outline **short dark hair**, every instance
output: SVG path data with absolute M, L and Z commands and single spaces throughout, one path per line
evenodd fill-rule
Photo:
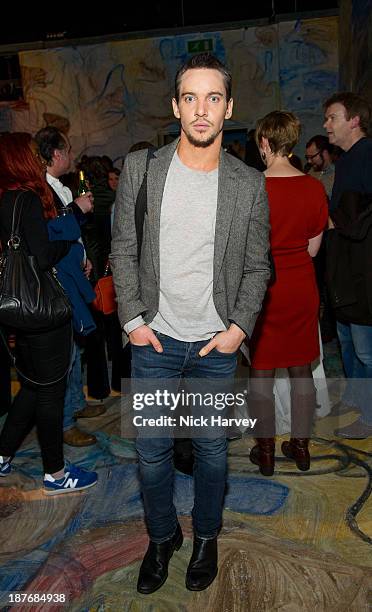
M 262 138 L 267 138 L 271 150 L 274 154 L 278 153 L 285 156 L 288 156 L 297 143 L 299 139 L 301 128 L 299 119 L 292 113 L 288 111 L 273 111 L 257 122 L 255 136 L 257 145 L 259 146 Z
M 332 154 L 334 149 L 334 146 L 330 143 L 328 138 L 324 135 L 317 134 L 310 138 L 310 139 L 306 144 L 306 148 L 310 147 L 313 144 L 315 144 L 316 148 L 321 152 L 325 150 L 330 154 Z
M 47 126 L 38 131 L 35 136 L 35 141 L 37 142 L 41 156 L 47 163 L 49 166 L 53 160 L 53 151 L 57 149 L 58 150 L 63 150 L 67 148 L 67 142 L 64 136 L 56 127 L 52 126 Z
M 204 52 L 193 56 L 178 69 L 175 79 L 175 98 L 177 102 L 179 101 L 180 87 L 182 77 L 187 70 L 204 68 L 207 69 L 213 69 L 219 71 L 223 77 L 226 93 L 227 102 L 231 99 L 232 81 L 232 76 L 222 62 L 209 52 Z
M 324 102 L 323 107 L 325 111 L 333 104 L 337 103 L 341 104 L 345 107 L 347 120 L 358 116 L 360 120 L 359 126 L 364 133 L 368 132 L 370 126 L 371 116 L 371 108 L 367 100 L 352 92 L 339 92 L 334 94 Z

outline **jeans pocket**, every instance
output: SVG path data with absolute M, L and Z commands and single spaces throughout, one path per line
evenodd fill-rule
M 238 351 L 239 350 L 233 351 L 235 352 L 229 353 L 220 351 L 215 347 L 213 350 L 219 355 L 221 355 L 223 357 L 235 357 L 237 355 Z

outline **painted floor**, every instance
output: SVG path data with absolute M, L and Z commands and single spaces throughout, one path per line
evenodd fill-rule
M 184 544 L 171 560 L 168 580 L 162 589 L 150 596 L 139 595 L 136 591 L 138 567 L 148 545 L 138 484 L 136 459 L 133 442 L 120 438 L 120 398 L 111 397 L 108 402 L 108 412 L 101 417 L 78 422 L 80 427 L 97 434 L 98 444 L 84 449 L 65 447 L 66 457 L 84 467 L 97 469 L 99 476 L 99 485 L 86 492 L 48 498 L 41 491 L 42 470 L 36 438 L 31 434 L 14 460 L 14 472 L 0 481 L 0 593 L 2 610 L 140 611 L 245 612 L 308 612 L 366 612 L 372 609 L 372 440 L 334 443 L 329 434 L 337 425 L 352 422 L 357 415 L 351 412 L 340 417 L 330 415 L 316 422 L 316 436 L 311 442 L 312 466 L 309 473 L 298 472 L 280 453 L 280 442 L 288 436 L 278 437 L 276 471 L 271 479 L 260 477 L 247 457 L 254 440 L 247 438 L 229 443 L 229 480 L 224 513 L 224 525 L 219 542 L 219 575 L 209 589 L 201 593 L 188 592 L 183 584 L 192 546 L 190 511 L 192 507 L 193 483 L 191 478 L 177 473 L 175 483 L 175 500 L 185 538 Z M 340 374 L 337 345 L 326 346 L 325 369 L 332 377 Z M 16 592 L 47 597 L 58 596 L 61 601 L 11 604 L 10 595 Z

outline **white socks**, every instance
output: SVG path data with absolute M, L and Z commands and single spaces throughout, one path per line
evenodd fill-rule
M 47 474 L 47 472 L 44 476 L 44 480 L 51 482 L 53 482 L 62 478 L 65 476 L 65 470 L 63 467 L 63 469 L 53 474 Z

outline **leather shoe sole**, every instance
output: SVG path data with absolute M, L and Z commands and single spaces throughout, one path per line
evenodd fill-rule
M 291 443 L 286 441 L 282 443 L 281 449 L 284 456 L 295 461 L 297 468 L 301 471 L 308 471 L 310 468 L 310 457 L 309 453 L 307 449 L 298 449 L 291 444 Z
M 153 593 L 160 589 L 165 583 L 168 577 L 168 572 L 167 572 L 163 579 L 156 587 L 148 589 L 149 588 L 144 587 L 139 584 L 137 584 L 137 591 L 141 594 L 148 595 Z
M 216 571 L 210 578 L 207 582 L 201 585 L 200 584 L 196 585 L 191 582 L 188 578 L 186 575 L 186 580 L 185 585 L 186 583 L 186 588 L 191 591 L 202 591 L 209 587 L 215 579 L 218 573 L 218 569 L 217 567 Z

